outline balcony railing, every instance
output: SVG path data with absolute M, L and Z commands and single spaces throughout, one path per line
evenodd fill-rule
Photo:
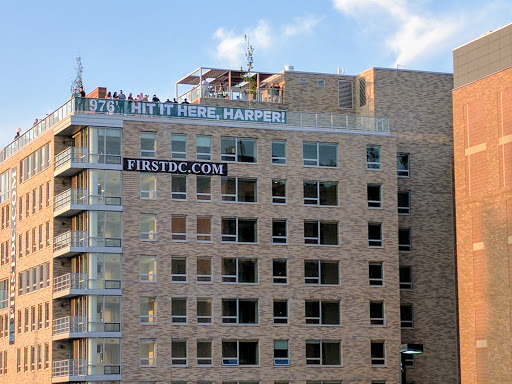
M 55 319 L 53 321 L 53 335 L 58 335 L 66 333 L 73 333 L 96 332 L 121 332 L 121 327 L 119 322 L 96 322 L 88 321 L 85 316 L 66 316 L 66 317 Z
M 84 147 L 70 147 L 55 156 L 54 165 L 55 163 L 55 170 L 56 170 L 71 163 L 88 164 L 110 164 L 116 165 L 121 164 L 121 156 L 116 154 L 99 154 L 89 153 L 88 148 Z
M 56 378 L 69 376 L 70 377 L 76 376 L 97 375 L 119 375 L 121 372 L 119 364 L 106 364 L 88 365 L 86 359 L 68 359 L 70 360 L 53 361 L 52 377 Z
M 74 247 L 80 248 L 91 247 L 121 247 L 121 238 L 97 237 L 88 237 L 88 233 L 85 231 L 76 231 L 72 230 L 64 233 L 55 237 L 54 238 L 54 252 L 58 251 L 64 248 L 69 247 L 73 248 Z
M 8 145 L 4 149 L 0 151 L 0 163 L 23 148 L 36 138 L 43 134 L 46 131 L 55 124 L 73 113 L 75 104 L 73 99 L 66 102 L 52 113 L 48 115 L 23 134 Z
M 54 361 L 52 368 L 52 377 L 75 376 L 86 376 L 86 371 L 87 363 L 85 359 L 67 359 L 69 360 Z
M 121 289 L 121 280 L 101 279 L 89 279 L 87 274 L 79 273 L 69 273 L 64 275 L 54 278 L 53 285 L 53 292 L 56 293 L 67 290 L 85 290 L 89 289 L 93 290 L 98 289 Z
M 71 205 L 79 205 L 83 206 L 92 205 L 114 205 L 118 206 L 121 205 L 121 197 L 119 196 L 93 195 L 89 195 L 87 189 L 69 189 L 54 197 L 54 212 L 66 206 Z

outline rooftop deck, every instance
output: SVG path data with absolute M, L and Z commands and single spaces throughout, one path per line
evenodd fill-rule
M 268 105 L 269 109 L 249 108 L 239 108 L 240 102 L 233 107 L 192 104 L 141 102 L 106 99 L 86 98 L 72 98 L 3 149 L 0 153 L 0 162 L 2 162 L 26 146 L 49 129 L 70 115 L 81 114 L 117 115 L 128 119 L 133 116 L 157 118 L 211 120 L 220 122 L 230 122 L 245 125 L 261 124 L 278 126 L 284 129 L 289 128 L 320 129 L 390 134 L 389 119 L 385 117 L 369 116 L 354 114 L 314 113 L 272 109 L 272 104 Z

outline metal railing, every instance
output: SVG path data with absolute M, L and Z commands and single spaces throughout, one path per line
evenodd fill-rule
M 69 360 L 54 361 L 52 365 L 52 377 L 75 376 L 82 376 L 86 375 L 87 360 L 83 359 L 67 359 Z
M 202 89 L 198 86 L 178 97 L 177 101 L 182 102 L 186 99 L 190 102 L 194 102 L 201 98 L 234 100 L 241 101 L 249 101 L 269 103 L 281 103 L 283 99 L 283 90 L 278 88 L 263 87 L 251 90 L 243 87 L 228 87 L 222 90 L 215 86 L 209 86 L 208 89 Z
M 72 230 L 64 233 L 55 237 L 54 238 L 54 252 L 67 247 L 121 247 L 121 238 L 97 237 L 88 237 L 87 232 L 85 231 L 76 231 Z
M 54 162 L 56 170 L 70 163 L 93 164 L 102 164 L 121 165 L 121 155 L 111 154 L 99 154 L 89 153 L 88 148 L 84 147 L 69 147 L 55 156 Z
M 71 205 L 69 204 L 86 206 L 89 205 L 114 205 L 118 206 L 121 205 L 121 196 L 93 195 L 89 195 L 87 189 L 75 189 L 71 188 L 55 196 L 54 201 L 54 212 L 60 209 L 64 206 Z
M 82 316 L 66 316 L 66 317 L 55 319 L 53 321 L 53 335 L 56 335 L 64 333 L 74 332 L 79 333 L 87 331 L 87 321 L 86 317 Z
M 64 290 L 77 289 L 85 290 L 88 289 L 121 289 L 121 280 L 103 279 L 89 279 L 87 274 L 83 273 L 68 273 L 54 278 L 53 285 L 53 292 L 56 293 Z
M 70 99 L 50 114 L 36 124 L 30 129 L 22 135 L 15 139 L 0 152 L 0 163 L 23 148 L 36 138 L 43 134 L 46 131 L 55 124 L 62 120 L 73 113 L 75 104 L 74 99 Z

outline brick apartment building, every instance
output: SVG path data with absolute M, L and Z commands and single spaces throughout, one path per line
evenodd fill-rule
M 98 88 L 83 99 L 72 99 L 0 152 L 0 171 L 0 383 L 190 383 L 280 383 L 400 383 L 402 360 L 407 369 L 407 383 L 458 383 L 458 365 L 452 181 L 452 76 L 448 74 L 374 68 L 354 76 L 286 71 L 279 73 L 258 73 L 250 78 L 238 71 L 201 68 L 177 82 L 180 104 L 105 100 L 105 88 Z M 422 355 L 400 354 L 404 344 L 422 344 Z
M 454 50 L 454 81 L 453 102 L 455 187 L 457 242 L 457 253 L 461 379 L 463 383 L 505 383 L 511 381 L 512 373 L 511 291 L 512 273 L 510 266 L 510 254 L 512 250 L 512 195 L 511 191 L 512 133 L 512 23 L 497 30 L 486 34 Z

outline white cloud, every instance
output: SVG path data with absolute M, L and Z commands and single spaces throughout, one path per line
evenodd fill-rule
M 385 43 L 395 55 L 393 66 L 398 64 L 406 66 L 421 58 L 434 54 L 449 45 L 451 40 L 462 27 L 461 23 L 454 17 L 441 17 L 427 14 L 424 10 L 411 10 L 407 0 L 333 0 L 334 7 L 343 13 L 351 16 L 357 20 L 361 20 L 376 25 L 370 17 L 378 17 L 384 30 L 390 25 L 394 26 L 393 31 L 389 37 L 385 38 Z
M 232 31 L 228 31 L 223 28 L 219 28 L 214 34 L 214 39 L 220 40 L 216 47 L 215 56 L 218 61 L 232 68 L 237 68 L 241 66 L 244 54 L 244 37 L 236 34 Z
M 290 37 L 305 34 L 311 32 L 316 25 L 323 19 L 315 16 L 303 17 L 305 18 L 299 17 L 295 18 L 293 24 L 289 24 L 284 26 L 283 32 L 285 36 Z

